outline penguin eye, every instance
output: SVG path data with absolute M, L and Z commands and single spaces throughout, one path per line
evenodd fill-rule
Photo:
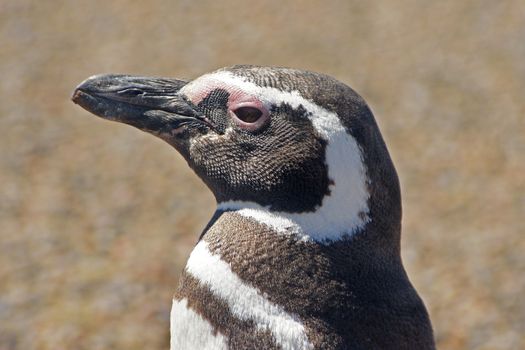
M 238 102 L 231 105 L 229 110 L 230 116 L 234 123 L 241 128 L 249 131 L 253 131 L 257 130 L 267 123 L 266 122 L 270 119 L 270 114 L 267 108 L 259 101 L 253 99 L 249 101 Z
M 254 123 L 258 121 L 263 115 L 263 112 L 259 109 L 254 107 L 246 106 L 247 107 L 242 107 L 238 108 L 235 110 L 233 112 L 237 118 L 246 123 Z

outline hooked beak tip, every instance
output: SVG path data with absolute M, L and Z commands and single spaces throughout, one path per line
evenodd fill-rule
M 71 99 L 75 104 L 81 105 L 81 101 L 86 98 L 91 94 L 95 93 L 102 87 L 103 83 L 108 81 L 112 78 L 119 77 L 119 75 L 101 74 L 97 74 L 99 75 L 94 75 L 89 77 L 83 81 L 74 89 Z
M 81 99 L 81 94 L 82 96 L 83 92 L 77 88 L 76 88 L 73 93 L 71 97 L 72 102 L 76 103 L 74 104 L 79 104 L 79 100 Z

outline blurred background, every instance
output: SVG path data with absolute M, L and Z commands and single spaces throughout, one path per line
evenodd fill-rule
M 2 0 L 0 8 L 0 350 L 65 349 L 168 349 L 171 297 L 183 265 L 200 232 L 215 209 L 213 197 L 176 152 L 160 140 L 129 127 L 95 118 L 69 101 L 72 90 L 80 81 L 96 73 L 118 73 L 191 78 L 220 67 L 243 63 L 294 67 L 327 73 L 352 86 L 366 98 L 375 114 L 401 178 L 404 207 L 402 254 L 409 275 L 429 309 L 440 349 L 525 349 L 525 156 L 525 1 L 483 1 L 267 1 L 35 1 Z

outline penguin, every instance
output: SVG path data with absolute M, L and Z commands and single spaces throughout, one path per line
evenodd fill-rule
M 409 280 L 400 257 L 401 199 L 398 176 L 372 112 L 363 99 L 350 87 L 327 75 L 297 69 L 240 65 L 220 69 L 191 81 L 123 75 L 99 75 L 88 78 L 75 89 L 72 100 L 85 109 L 102 118 L 128 124 L 161 138 L 176 149 L 216 197 L 217 208 L 190 255 L 174 296 L 171 314 L 171 349 L 435 349 L 431 323 L 424 304 Z

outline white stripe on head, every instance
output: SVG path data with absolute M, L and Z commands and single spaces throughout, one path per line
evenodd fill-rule
M 182 300 L 173 300 L 171 312 L 171 319 L 170 332 L 171 336 L 170 345 L 170 350 L 191 349 L 216 350 L 228 349 L 227 340 L 221 333 L 214 334 L 213 328 L 210 323 L 188 307 L 187 299 L 183 298 Z
M 324 197 L 321 205 L 314 212 L 294 213 L 272 211 L 254 202 L 232 201 L 219 203 L 218 210 L 237 210 L 239 214 L 251 218 L 272 228 L 281 233 L 298 235 L 302 240 L 326 243 L 340 239 L 345 235 L 352 235 L 361 229 L 370 221 L 368 204 L 369 194 L 367 188 L 367 174 L 361 150 L 355 139 L 348 133 L 336 114 L 302 97 L 298 91 L 285 92 L 271 87 L 261 87 L 227 71 L 220 71 L 202 76 L 182 88 L 181 92 L 192 99 L 202 99 L 204 95 L 216 88 L 226 88 L 231 91 L 241 91 L 256 97 L 268 107 L 285 103 L 295 109 L 301 106 L 308 112 L 308 117 L 321 137 L 327 141 L 325 162 L 328 168 L 328 177 L 334 182 L 330 187 L 330 194 Z
M 205 241 L 201 240 L 192 252 L 186 266 L 186 271 L 208 287 L 212 293 L 226 302 L 232 314 L 242 320 L 247 321 L 253 321 L 257 328 L 271 332 L 277 344 L 284 350 L 314 349 L 312 345 L 307 338 L 304 327 L 295 316 L 287 313 L 280 306 L 273 303 L 263 296 L 258 289 L 248 285 L 232 271 L 230 265 L 225 262 L 217 255 L 213 255 L 209 250 Z

